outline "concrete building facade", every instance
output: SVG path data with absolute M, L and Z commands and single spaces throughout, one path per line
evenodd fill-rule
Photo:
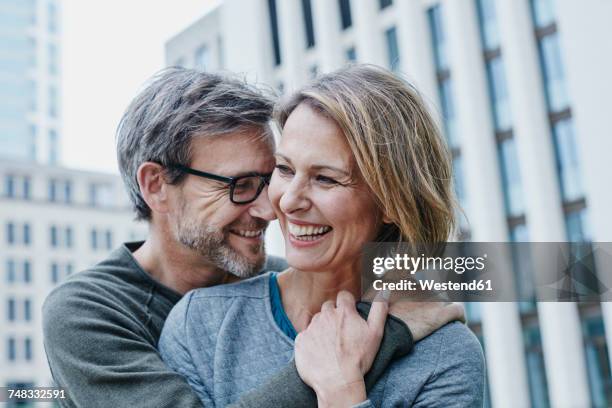
M 218 7 L 166 43 L 166 63 L 217 72 L 232 71 L 288 94 L 319 74 L 331 71 L 351 61 L 374 63 L 393 70 L 417 87 L 439 117 L 452 152 L 457 194 L 466 213 L 460 239 L 493 242 L 612 241 L 612 191 L 609 187 L 611 139 L 607 123 L 610 108 L 606 98 L 612 94 L 612 44 L 607 40 L 611 35 L 612 3 L 596 0 L 325 0 L 223 0 Z M 612 345 L 612 305 L 527 302 L 466 304 L 472 329 L 482 341 L 488 365 L 487 404 L 496 407 L 603 407 L 612 405 L 612 383 L 609 350 Z M 516 271 L 516 288 L 529 300 L 533 271 Z M 270 251 L 282 254 L 282 239 L 275 229 L 268 236 Z M 213 49 L 204 65 L 198 63 L 197 49 Z

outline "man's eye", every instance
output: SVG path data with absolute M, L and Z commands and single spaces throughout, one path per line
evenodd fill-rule
M 250 178 L 245 178 L 240 180 L 236 183 L 234 188 L 237 190 L 249 190 L 254 188 L 256 184 L 256 179 L 254 178 L 248 177 Z
M 291 168 L 285 165 L 276 165 L 275 167 L 281 175 L 286 176 L 294 175 L 293 174 L 293 172 Z

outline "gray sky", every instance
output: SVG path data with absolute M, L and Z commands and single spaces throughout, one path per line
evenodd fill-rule
M 114 133 L 121 115 L 144 81 L 158 70 L 164 67 L 164 42 L 199 18 L 219 1 L 215 0 L 63 0 L 62 7 L 63 120 L 62 161 L 67 167 L 116 172 Z

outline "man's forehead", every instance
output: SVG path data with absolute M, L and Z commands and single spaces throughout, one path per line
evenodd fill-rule
M 269 167 L 274 160 L 273 156 L 275 148 L 273 138 L 261 131 L 247 131 L 243 131 L 211 136 L 196 136 L 192 139 L 191 148 L 192 161 L 190 165 L 195 168 L 207 171 L 222 170 L 235 172 L 266 171 L 261 167 Z

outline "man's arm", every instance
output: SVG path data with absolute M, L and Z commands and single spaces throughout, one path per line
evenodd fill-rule
M 110 301 L 107 293 L 95 286 L 77 282 L 70 282 L 55 290 L 47 299 L 43 307 L 43 327 L 45 348 L 52 374 L 58 386 L 65 387 L 68 397 L 62 404 L 69 407 L 152 407 L 202 407 L 200 400 L 182 376 L 167 367 L 148 338 L 138 316 L 130 316 Z

